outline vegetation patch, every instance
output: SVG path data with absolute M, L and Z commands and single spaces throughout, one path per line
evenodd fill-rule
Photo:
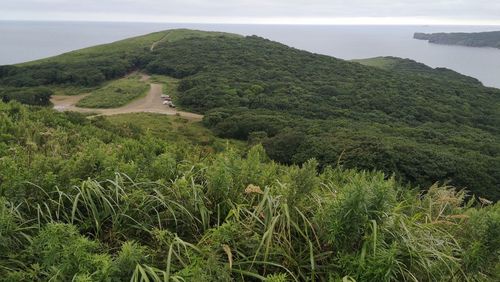
M 155 137 L 166 141 L 178 143 L 184 142 L 204 147 L 209 147 L 213 149 L 221 149 L 230 144 L 235 148 L 244 148 L 245 143 L 237 140 L 228 140 L 215 137 L 211 131 L 198 122 L 193 122 L 181 117 L 150 113 L 134 113 L 130 114 L 115 115 L 106 117 L 106 120 L 110 122 L 110 129 L 114 130 L 125 136 L 136 137 L 142 134 L 150 134 Z
M 425 194 L 380 172 L 369 172 L 329 166 L 320 170 L 317 160 L 308 160 L 302 165 L 282 165 L 270 160 L 261 144 L 243 151 L 228 144 L 223 147 L 193 144 L 188 133 L 176 140 L 164 137 L 198 124 L 146 114 L 87 118 L 81 114 L 0 102 L 0 281 L 316 281 L 500 281 L 500 203 L 492 203 L 483 199 L 466 201 L 464 192 L 448 186 L 432 185 Z
M 60 86 L 54 85 L 56 86 L 51 86 L 50 89 L 54 91 L 54 95 L 62 95 L 73 96 L 91 93 L 99 89 L 99 86 L 91 87 L 86 87 L 71 85 L 64 86 Z
M 47 87 L 4 87 L 0 86 L 0 100 L 3 102 L 8 102 L 12 100 L 20 102 L 25 104 L 32 105 L 47 106 L 51 105 L 50 99 L 53 94 L 53 90 Z
M 236 34 L 221 32 L 211 32 L 195 30 L 183 29 L 175 29 L 177 30 L 166 31 L 164 37 L 152 44 L 151 51 L 155 51 L 153 50 L 160 45 L 166 44 L 186 39 L 193 38 L 221 37 L 238 38 L 242 36 Z
M 377 57 L 375 58 L 363 59 L 359 59 L 353 60 L 351 61 L 360 63 L 364 65 L 376 67 L 389 70 L 397 64 L 398 60 L 397 58 L 383 57 Z
M 163 92 L 167 95 L 172 96 L 170 97 L 176 98 L 178 95 L 178 87 L 181 80 L 172 77 L 161 75 L 152 75 L 150 79 L 151 82 L 156 83 L 162 84 L 163 88 Z
M 115 108 L 123 106 L 140 97 L 146 94 L 149 89 L 149 85 L 145 82 L 139 80 L 138 76 L 133 76 L 113 81 L 101 88 L 94 91 L 88 96 L 84 98 L 77 103 L 77 107 L 92 108 Z

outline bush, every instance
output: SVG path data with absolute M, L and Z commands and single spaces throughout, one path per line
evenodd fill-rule
M 39 87 L 34 88 L 0 88 L 0 96 L 3 102 L 6 103 L 13 100 L 17 101 L 21 103 L 31 105 L 46 106 L 51 105 L 50 99 L 53 94 L 53 91 L 47 88 Z

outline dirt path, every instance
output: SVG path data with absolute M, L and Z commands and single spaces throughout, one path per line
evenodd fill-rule
M 154 51 L 154 50 L 158 44 L 162 43 L 167 37 L 169 33 L 168 31 L 167 34 L 166 34 L 159 40 L 155 42 L 151 45 L 150 50 L 151 52 Z
M 163 91 L 161 84 L 150 83 L 150 90 L 146 96 L 136 100 L 122 107 L 110 109 L 96 109 L 76 107 L 77 102 L 89 94 L 86 94 L 74 96 L 53 96 L 51 100 L 54 105 L 54 109 L 61 111 L 72 111 L 86 113 L 94 113 L 97 115 L 113 115 L 138 112 L 145 112 L 172 115 L 177 115 L 190 120 L 200 121 L 204 116 L 188 112 L 179 111 L 162 104 L 163 100 L 161 98 Z M 146 81 L 150 78 L 145 75 L 140 79 Z

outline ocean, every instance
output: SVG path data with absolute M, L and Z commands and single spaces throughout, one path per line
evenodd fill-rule
M 433 67 L 445 67 L 476 78 L 488 86 L 500 88 L 500 49 L 437 45 L 413 39 L 413 32 L 472 32 L 500 30 L 500 26 L 348 26 L 248 25 L 218 24 L 180 24 L 158 23 L 113 23 L 91 22 L 34 22 L 0 21 L 0 65 L 19 63 L 43 58 L 86 47 L 115 41 L 156 31 L 175 28 L 188 28 L 213 31 L 224 31 L 247 35 L 256 35 L 274 40 L 296 48 L 349 60 L 383 56 L 393 56 L 413 59 Z

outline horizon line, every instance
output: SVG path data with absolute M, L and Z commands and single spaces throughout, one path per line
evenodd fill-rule
M 84 23 L 88 22 L 103 23 L 122 23 L 155 24 L 210 24 L 233 25 L 265 25 L 316 26 L 354 25 L 365 26 L 460 26 L 500 26 L 500 21 L 459 21 L 451 19 L 411 18 L 393 18 L 387 17 L 381 18 L 357 17 L 355 18 L 299 18 L 295 19 L 285 18 L 237 18 L 223 20 L 219 18 L 212 18 L 203 20 L 198 18 L 190 18 L 165 20 L 155 19 L 151 20 L 139 19 L 101 19 L 97 18 L 93 19 L 62 19 L 64 18 L 54 19 L 4 19 L 0 18 L 1 22 L 80 22 Z

